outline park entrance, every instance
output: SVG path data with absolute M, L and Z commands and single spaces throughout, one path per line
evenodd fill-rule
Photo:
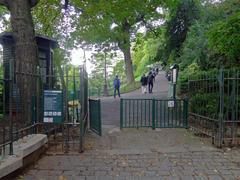
M 188 100 L 172 99 L 165 100 L 155 99 L 121 99 L 120 104 L 120 128 L 141 128 L 145 127 L 154 129 L 157 128 L 188 128 Z

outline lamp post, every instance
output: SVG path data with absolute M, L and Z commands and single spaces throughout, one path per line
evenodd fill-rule
M 170 68 L 171 70 L 171 74 L 172 78 L 171 76 L 171 82 L 173 85 L 173 99 L 176 99 L 176 87 L 178 75 L 179 66 L 177 64 L 173 64 Z
M 103 90 L 104 88 L 103 92 L 104 90 L 104 96 L 108 96 L 108 92 L 107 79 L 107 58 L 106 60 L 107 56 L 106 58 L 107 53 L 108 52 L 104 51 L 104 85 Z

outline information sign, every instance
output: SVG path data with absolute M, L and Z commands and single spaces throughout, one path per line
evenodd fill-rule
M 173 108 L 174 106 L 174 101 L 168 101 L 168 106 L 169 108 Z
M 56 90 L 45 90 L 44 93 L 44 115 L 43 122 L 50 123 L 62 123 L 63 121 L 63 95 L 62 91 Z

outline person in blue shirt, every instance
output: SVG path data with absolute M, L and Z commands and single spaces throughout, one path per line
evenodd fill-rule
M 118 93 L 119 98 L 120 96 L 120 87 L 121 83 L 119 77 L 118 79 L 118 75 L 116 75 L 116 76 L 113 83 L 114 89 L 114 98 L 116 98 L 116 90 Z

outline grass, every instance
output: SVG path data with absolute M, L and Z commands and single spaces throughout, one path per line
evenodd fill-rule
M 130 92 L 140 88 L 141 86 L 142 85 L 138 82 L 133 83 L 135 84 L 123 84 L 120 88 L 120 93 L 122 94 Z M 114 91 L 115 90 L 111 88 L 110 90 L 109 88 L 109 96 L 113 96 Z

